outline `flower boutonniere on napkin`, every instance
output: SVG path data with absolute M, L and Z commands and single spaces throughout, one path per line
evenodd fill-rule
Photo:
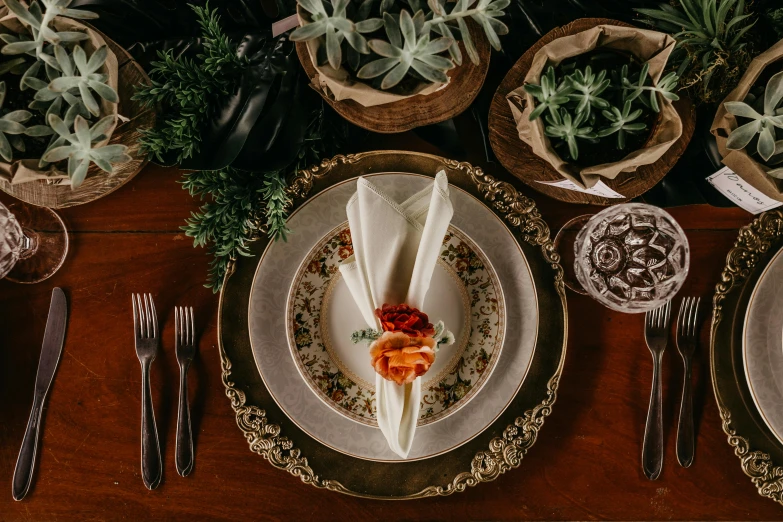
M 446 329 L 442 320 L 434 325 L 430 323 L 427 315 L 419 310 L 404 304 L 393 306 L 384 303 L 382 308 L 376 309 L 375 313 L 382 325 L 382 330 L 366 329 L 352 333 L 352 340 L 355 344 L 365 340 L 371 343 L 369 348 L 372 365 L 380 376 L 399 385 L 409 384 L 427 372 L 435 359 L 435 355 L 441 345 L 450 345 L 454 343 L 454 335 Z
M 349 201 L 346 208 L 355 253 L 340 265 L 340 272 L 368 327 L 353 334 L 353 342 L 370 341 L 368 361 L 376 370 L 375 399 L 378 424 L 392 450 L 403 458 L 408 457 L 421 408 L 421 377 L 433 364 L 438 346 L 452 342 L 454 337 L 441 322 L 433 325 L 422 309 L 443 241 L 453 214 L 446 174 L 441 170 L 429 186 L 401 203 L 397 202 L 364 177 L 357 179 L 357 191 Z

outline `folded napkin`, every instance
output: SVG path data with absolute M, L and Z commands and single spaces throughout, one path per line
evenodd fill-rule
M 386 304 L 393 305 L 404 304 L 423 310 L 424 301 L 443 241 L 453 214 L 446 173 L 442 171 L 436 175 L 433 184 L 401 203 L 396 202 L 365 178 L 360 177 L 357 182 L 357 191 L 351 198 L 346 207 L 355 255 L 341 263 L 340 271 L 368 326 L 379 330 L 381 325 L 374 311 Z M 421 396 L 421 376 L 409 384 L 399 385 L 376 374 L 376 403 L 378 424 L 391 449 L 405 459 L 410 451 L 419 415 Z

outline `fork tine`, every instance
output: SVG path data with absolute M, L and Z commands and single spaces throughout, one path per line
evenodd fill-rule
M 666 304 L 665 315 L 665 319 L 663 327 L 667 329 L 669 329 L 671 322 L 671 308 L 672 302 L 670 299 Z
M 157 315 L 152 296 L 148 293 L 150 305 L 151 323 L 152 333 L 152 337 L 157 338 L 158 336 L 158 330 Z
M 696 299 L 692 299 L 691 327 L 691 335 L 696 338 L 697 335 L 697 325 L 698 307 L 700 302 L 700 298 Z
M 145 327 L 145 331 L 146 331 L 145 335 L 146 339 L 151 337 L 151 319 L 149 301 L 149 294 L 144 294 L 144 305 Z
M 190 322 L 190 339 L 189 343 L 192 345 L 196 344 L 195 343 L 195 338 L 194 331 L 195 329 L 193 313 L 193 307 L 191 306 L 192 307 L 188 307 Z
M 682 299 L 681 304 L 678 315 L 676 327 L 676 331 L 677 335 L 681 335 L 685 330 L 684 323 L 685 311 L 687 307 L 688 299 L 690 298 L 686 297 Z
M 181 339 L 180 328 L 179 321 L 180 323 L 179 307 L 175 306 L 175 341 L 180 344 L 181 344 Z
M 136 300 L 136 294 L 132 292 L 132 305 L 133 311 L 134 331 L 134 335 L 138 338 L 140 330 L 139 319 L 139 313 Z

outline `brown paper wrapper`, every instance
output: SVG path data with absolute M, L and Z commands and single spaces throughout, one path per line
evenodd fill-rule
M 768 196 L 779 201 L 783 201 L 783 180 L 772 178 L 766 174 L 771 169 L 755 160 L 744 150 L 727 150 L 726 145 L 729 134 L 738 127 L 737 119 L 724 108 L 724 103 L 731 101 L 744 101 L 746 96 L 766 67 L 783 59 L 783 39 L 772 47 L 752 60 L 748 68 L 742 77 L 737 87 L 732 91 L 728 95 L 719 106 L 710 131 L 715 136 L 719 152 L 723 159 L 721 161 L 745 181 Z
M 535 105 L 535 99 L 520 86 L 506 96 L 514 118 L 520 139 L 529 145 L 535 154 L 548 162 L 566 178 L 585 188 L 589 188 L 596 184 L 601 177 L 613 179 L 622 172 L 633 172 L 640 166 L 655 163 L 682 135 L 682 122 L 670 100 L 661 99 L 661 112 L 657 123 L 644 147 L 630 153 L 619 161 L 581 168 L 563 161 L 554 149 L 544 131 L 544 123 L 542 117 L 530 122 L 529 117 Z M 655 84 L 659 81 L 676 42 L 671 36 L 658 32 L 630 27 L 600 25 L 591 29 L 572 35 L 559 38 L 544 46 L 536 53 L 524 81 L 526 83 L 539 84 L 542 74 L 549 65 L 555 66 L 564 60 L 600 48 L 614 49 L 629 52 L 641 62 L 649 64 L 649 74 Z
M 364 107 L 368 107 L 391 103 L 419 95 L 427 95 L 435 92 L 445 87 L 448 83 L 429 83 L 423 82 L 408 93 L 402 94 L 379 90 L 355 79 L 344 67 L 336 70 L 327 63 L 321 67 L 317 63 L 318 50 L 323 44 L 322 37 L 305 42 L 312 63 L 317 72 L 316 76 L 312 79 L 311 86 L 332 100 L 339 101 L 350 99 L 355 101 Z M 297 15 L 301 26 L 310 22 L 308 13 L 297 6 Z
M 15 184 L 30 182 L 41 179 L 45 179 L 57 184 L 70 184 L 70 180 L 66 172 L 61 171 L 52 165 L 44 169 L 38 167 L 39 159 L 25 159 L 15 160 L 9 164 L 0 158 L 0 178 Z M 79 31 L 86 32 L 90 38 L 79 43 L 89 55 L 106 42 L 97 32 L 74 20 L 56 16 L 52 25 L 58 31 Z M 108 76 L 107 84 L 117 91 L 118 87 L 118 64 L 116 56 L 109 47 L 107 58 L 100 72 Z M 11 33 L 19 33 L 24 30 L 23 26 L 14 14 L 9 12 L 3 5 L 0 9 L 0 32 Z M 114 123 L 107 133 L 107 138 L 97 143 L 95 147 L 107 144 L 117 123 L 117 104 L 106 101 L 96 95 L 100 105 L 100 116 L 95 121 L 110 115 L 114 115 Z M 18 77 L 12 76 L 5 81 L 18 81 Z

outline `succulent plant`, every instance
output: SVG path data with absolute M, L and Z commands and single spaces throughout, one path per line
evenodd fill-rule
M 381 84 L 381 89 L 390 89 L 399 83 L 411 68 L 428 81 L 444 83 L 448 81 L 447 71 L 454 67 L 453 61 L 439 55 L 450 48 L 453 41 L 451 38 L 441 37 L 431 41 L 428 32 L 417 38 L 416 25 L 422 24 L 423 12 L 419 10 L 414 18 L 409 13 L 403 10 L 400 14 L 399 23 L 388 13 L 384 13 L 384 24 L 390 42 L 378 39 L 369 40 L 369 48 L 383 58 L 368 63 L 358 71 L 357 77 L 363 79 L 374 78 L 388 71 Z M 420 19 L 415 21 L 416 16 Z
M 753 152 L 757 153 L 766 165 L 771 166 L 779 164 L 783 158 L 777 159 L 772 157 L 783 154 L 783 139 L 777 139 L 781 133 L 776 129 L 783 129 L 783 108 L 780 103 L 783 99 L 783 72 L 779 72 L 771 77 L 766 85 L 763 98 L 758 100 L 757 106 L 763 113 L 759 113 L 757 109 L 745 102 L 733 101 L 724 103 L 725 109 L 730 113 L 740 118 L 751 120 L 739 126 L 731 132 L 726 143 L 726 147 L 731 150 L 741 150 L 751 146 L 752 141 L 757 138 Z M 767 173 L 774 177 L 783 177 L 783 168 L 775 168 Z
M 550 66 L 541 78 L 540 85 L 530 84 L 525 84 L 524 89 L 534 97 L 538 103 L 530 115 L 530 121 L 537 119 L 544 111 L 549 110 L 553 115 L 560 106 L 565 104 L 570 100 L 569 95 L 573 88 L 564 81 L 559 84 L 556 81 L 554 67 Z
M 96 96 L 116 104 L 120 100 L 115 90 L 107 84 L 107 75 L 99 72 L 108 58 L 108 48 L 104 45 L 90 55 L 77 43 L 90 37 L 83 31 L 56 31 L 52 25 L 58 16 L 82 19 L 97 18 L 94 13 L 68 8 L 73 0 L 34 0 L 26 5 L 17 0 L 3 0 L 10 12 L 18 18 L 24 28 L 19 34 L 0 33 L 1 46 L 0 53 L 12 57 L 0 64 L 0 74 L 18 74 L 21 94 L 28 109 L 10 112 L 0 117 L 0 156 L 9 163 L 13 158 L 13 149 L 22 152 L 28 151 L 30 142 L 37 144 L 32 150 L 44 150 L 43 154 L 35 158 L 41 168 L 67 159 L 67 169 L 73 189 L 81 184 L 91 163 L 96 163 L 102 170 L 112 173 L 112 162 L 128 161 L 127 147 L 120 145 L 109 145 L 93 148 L 94 143 L 108 140 L 116 116 L 107 116 L 90 126 L 90 120 L 101 115 L 100 106 Z M 0 82 L 0 108 L 6 92 L 5 82 Z
M 626 142 L 626 133 L 639 133 L 647 128 L 645 123 L 636 121 L 643 113 L 642 109 L 637 109 L 632 111 L 632 100 L 629 99 L 625 101 L 622 111 L 616 107 L 610 107 L 610 110 L 606 110 L 602 111 L 602 115 L 608 120 L 609 126 L 598 131 L 598 137 L 605 137 L 617 133 L 617 145 L 618 149 L 624 149 Z
M 511 0 L 458 0 L 450 4 L 445 0 L 408 0 L 401 2 L 390 0 L 366 0 L 354 4 L 348 0 L 297 0 L 301 8 L 309 14 L 310 20 L 292 33 L 290 39 L 296 41 L 322 40 L 327 63 L 336 70 L 346 63 L 359 80 L 371 80 L 385 75 L 379 83 L 380 89 L 392 89 L 409 76 L 420 82 L 448 82 L 446 72 L 462 62 L 462 54 L 458 44 L 461 39 L 472 62 L 478 63 L 480 59 L 467 25 L 469 18 L 479 24 L 491 45 L 499 50 L 501 46 L 499 36 L 507 33 L 508 29 L 500 20 Z
M 79 19 L 92 19 L 97 18 L 97 14 L 88 11 L 67 9 L 73 0 L 40 0 L 46 11 L 41 11 L 41 6 L 37 1 L 33 1 L 28 9 L 17 0 L 3 0 L 7 7 L 20 21 L 29 27 L 32 38 L 22 35 L 16 37 L 7 34 L 3 39 L 7 45 L 2 49 L 2 54 L 32 54 L 38 58 L 46 60 L 46 56 L 44 52 L 44 43 L 55 44 L 85 40 L 89 37 L 84 33 L 76 31 L 68 31 L 58 32 L 52 29 L 50 25 L 56 16 L 63 16 Z
M 636 11 L 649 17 L 649 23 L 657 29 L 671 34 L 677 41 L 677 53 L 672 56 L 672 63 L 679 65 L 678 75 L 685 76 L 684 87 L 700 86 L 698 93 L 702 101 L 709 102 L 721 98 L 732 89 L 750 59 L 746 49 L 748 38 L 747 34 L 756 22 L 746 8 L 746 0 L 676 0 L 675 5 L 661 3 L 658 9 L 641 8 Z
M 78 89 L 82 101 L 89 112 L 95 116 L 100 116 L 100 106 L 91 91 L 110 102 L 119 103 L 119 98 L 115 90 L 106 84 L 107 76 L 96 72 L 101 68 L 107 59 L 108 50 L 105 44 L 99 48 L 87 59 L 85 51 L 79 45 L 75 45 L 73 49 L 72 62 L 65 49 L 58 45 L 54 46 L 56 60 L 63 76 L 53 79 L 47 88 L 51 96 L 55 96 L 73 89 Z M 36 96 L 40 93 L 46 91 L 37 91 Z
M 571 63 L 565 67 L 561 64 L 557 69 L 550 65 L 540 79 L 540 85 L 525 84 L 524 88 L 536 101 L 529 117 L 531 122 L 545 114 L 545 134 L 551 138 L 558 138 L 567 145 L 568 159 L 575 162 L 579 157 L 579 139 L 596 144 L 602 139 L 617 134 L 616 145 L 619 150 L 626 149 L 627 134 L 637 134 L 648 128 L 643 119 L 652 112 L 660 112 L 660 98 L 672 101 L 680 98 L 674 93 L 679 79 L 675 73 L 668 74 L 657 83 L 653 83 L 649 75 L 649 64 L 644 64 L 632 75 L 628 64 L 595 73 L 591 64 L 580 68 Z M 562 70 L 569 70 L 569 74 L 563 74 Z
M 0 119 L 0 156 L 8 162 L 12 161 L 13 157 L 13 151 L 12 147 L 22 151 L 25 149 L 22 141 L 20 146 L 20 140 L 15 139 L 20 135 L 26 132 L 26 127 L 22 124 L 29 120 L 32 116 L 30 112 L 23 110 L 17 110 L 4 114 Z M 5 101 L 6 91 L 6 85 L 4 81 L 0 81 L 0 109 Z
M 568 99 L 579 102 L 575 109 L 577 113 L 586 112 L 589 117 L 592 107 L 607 109 L 610 105 L 607 100 L 599 96 L 610 85 L 610 81 L 606 76 L 606 71 L 602 70 L 597 76 L 592 72 L 591 66 L 587 65 L 584 72 L 578 69 L 571 75 L 566 78 L 566 83 L 572 88 L 573 92 L 568 95 Z
M 116 144 L 92 148 L 93 143 L 105 140 L 107 132 L 114 122 L 113 116 L 108 116 L 98 121 L 91 128 L 87 121 L 79 115 L 75 117 L 73 134 L 65 122 L 56 115 L 50 115 L 48 119 L 49 124 L 59 137 L 43 156 L 44 161 L 52 163 L 68 159 L 68 172 L 72 185 L 80 185 L 86 176 L 90 163 L 94 163 L 109 174 L 113 173 L 112 163 L 120 163 L 130 161 L 131 157 L 127 155 L 127 146 Z
M 560 138 L 567 142 L 571 159 L 574 160 L 578 159 L 579 153 L 577 138 L 584 139 L 595 139 L 597 136 L 592 126 L 582 126 L 586 121 L 588 116 L 586 111 L 578 112 L 574 117 L 566 109 L 559 109 L 546 115 L 545 119 L 547 123 L 545 127 L 545 132 L 547 136 Z

